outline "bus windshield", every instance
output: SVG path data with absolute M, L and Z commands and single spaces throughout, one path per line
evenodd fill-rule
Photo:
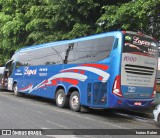
M 149 37 L 147 37 L 135 34 L 130 33 L 126 33 L 125 36 L 125 43 L 124 41 L 125 45 L 124 43 L 123 53 L 133 53 L 142 55 L 146 55 L 154 57 L 157 57 L 158 55 L 157 56 L 158 52 L 157 54 L 158 49 L 157 46 L 157 42 Z

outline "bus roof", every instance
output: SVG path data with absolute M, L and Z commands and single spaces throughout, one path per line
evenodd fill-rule
M 138 34 L 139 34 L 138 32 L 128 31 L 113 31 L 111 32 L 107 32 L 99 34 L 97 34 L 89 36 L 78 38 L 77 38 L 70 40 L 64 40 L 52 42 L 40 44 L 31 46 L 29 46 L 22 48 L 21 49 L 16 51 L 16 53 L 23 52 L 25 52 L 39 49 L 44 48 L 56 46 L 64 44 L 68 44 L 82 41 L 89 40 L 93 39 L 100 38 L 111 35 L 117 36 L 115 35 L 121 34 L 125 32 L 125 33 Z M 153 38 L 147 35 L 143 34 L 145 37 L 148 37 Z
M 57 46 L 63 44 L 68 44 L 77 42 L 82 41 L 94 39 L 103 37 L 114 34 L 114 35 L 122 33 L 121 31 L 115 31 L 113 32 L 109 32 L 105 33 L 97 34 L 90 36 L 83 37 L 70 40 L 65 40 L 52 42 L 41 44 L 30 46 L 19 49 L 21 50 L 16 51 L 16 53 L 19 52 L 24 52 L 28 51 L 35 50 L 43 48 Z

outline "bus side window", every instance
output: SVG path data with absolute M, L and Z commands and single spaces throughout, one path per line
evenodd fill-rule
M 109 57 L 111 51 L 113 46 L 114 40 L 114 36 L 107 36 L 107 37 L 95 39 L 94 49 L 94 53 L 95 57 L 94 58 L 94 62 L 97 62 L 106 58 Z
M 97 62 L 102 60 L 108 57 L 109 57 L 111 51 L 115 40 L 114 36 L 109 36 L 107 37 L 99 38 L 91 40 L 86 40 L 78 42 L 76 46 L 73 47 L 72 51 L 69 52 L 68 63 L 82 63 Z M 118 44 L 118 39 L 116 43 Z
M 117 37 L 114 42 L 113 50 L 114 48 L 115 50 L 118 46 L 118 43 L 119 39 Z
M 93 56 L 94 40 L 87 40 L 83 41 L 77 42 L 77 44 L 75 48 L 73 50 L 71 54 L 70 56 L 69 54 L 69 59 L 73 61 L 72 64 L 73 62 L 76 63 L 86 63 L 93 62 L 93 57 L 91 56 Z

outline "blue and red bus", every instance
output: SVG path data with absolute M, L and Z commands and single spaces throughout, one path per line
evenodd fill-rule
M 51 99 L 55 99 L 57 106 L 62 108 L 68 106 L 68 104 L 73 111 L 79 111 L 81 107 L 100 108 L 121 108 L 125 109 L 138 108 L 148 108 L 153 102 L 155 93 L 157 64 L 158 56 L 158 50 L 157 41 L 151 37 L 138 32 L 124 31 L 116 31 L 114 32 L 110 32 L 69 40 L 47 43 L 23 48 L 17 51 L 6 65 L 6 67 L 9 71 L 8 85 L 8 89 L 14 91 L 14 94 L 18 96 L 24 94 L 34 95 Z

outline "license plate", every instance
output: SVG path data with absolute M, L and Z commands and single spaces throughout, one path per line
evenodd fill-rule
M 134 105 L 139 106 L 143 104 L 140 102 L 134 102 Z

